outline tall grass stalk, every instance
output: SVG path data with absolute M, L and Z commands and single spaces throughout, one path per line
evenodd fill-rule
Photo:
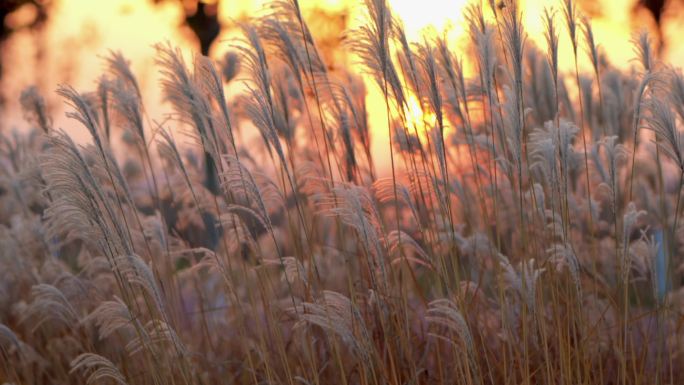
M 51 115 L 54 101 L 31 86 L 18 95 L 28 130 L 0 135 L 0 379 L 8 383 L 235 384 L 594 384 L 683 383 L 677 375 L 684 362 L 677 348 L 684 335 L 676 326 L 681 316 L 681 223 L 684 156 L 681 127 L 684 116 L 684 82 L 680 73 L 658 61 L 645 34 L 635 39 L 638 70 L 615 68 L 574 1 L 561 2 L 570 41 L 560 40 L 558 10 L 546 9 L 543 15 L 545 45 L 526 40 L 522 9 L 514 0 L 471 5 L 464 14 L 467 32 L 462 52 L 445 35 L 427 35 L 414 43 L 386 0 L 365 0 L 362 23 L 331 44 L 298 0 L 276 0 L 252 17 L 235 23 L 240 36 L 230 40 L 222 63 L 195 54 L 189 61 L 170 43 L 156 45 L 154 51 L 167 115 L 152 118 L 144 100 L 146 91 L 122 52 L 105 55 L 106 70 L 91 92 L 62 85 L 57 91 L 69 116 L 62 131 Z M 564 73 L 558 56 L 565 44 L 572 50 L 571 72 Z M 585 74 L 579 62 L 582 46 L 591 62 Z M 389 144 L 387 153 L 373 153 L 377 141 Z M 644 127 L 655 136 L 652 143 L 641 140 Z M 78 140 L 67 133 L 81 129 L 87 134 Z M 381 99 L 371 100 L 375 87 Z

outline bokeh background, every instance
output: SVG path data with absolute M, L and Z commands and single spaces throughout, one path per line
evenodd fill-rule
M 0 44 L 0 130 L 15 130 L 25 126 L 18 100 L 22 89 L 35 84 L 45 97 L 56 127 L 68 126 L 61 102 L 53 92 L 59 84 L 70 84 L 81 90 L 94 89 L 97 78 L 104 68 L 103 57 L 110 51 L 120 51 L 129 59 L 142 87 L 149 115 L 159 118 L 166 112 L 158 87 L 158 69 L 154 64 L 154 43 L 169 41 L 188 54 L 202 52 L 220 62 L 230 49 L 240 23 L 249 23 L 250 18 L 268 11 L 268 0 L 102 0 L 2 0 L 0 4 L 1 29 Z M 677 43 L 684 30 L 684 0 L 579 0 L 578 5 L 581 12 L 591 18 L 601 51 L 612 64 L 622 69 L 630 69 L 634 52 L 630 40 L 635 33 L 646 28 L 659 46 L 659 59 L 679 67 L 684 60 L 684 45 Z M 355 59 L 345 56 L 346 50 L 338 49 L 345 41 L 344 31 L 357 25 L 361 18 L 362 0 L 300 0 L 310 26 L 332 71 L 336 66 L 355 67 Z M 467 0 L 389 0 L 394 13 L 404 21 L 409 37 L 415 41 L 431 34 L 448 34 L 452 43 L 458 47 L 467 68 L 468 62 L 468 48 L 460 37 L 464 34 L 462 13 Z M 528 43 L 543 42 L 541 15 L 545 6 L 558 5 L 559 0 L 521 0 L 524 9 L 523 20 L 528 37 Z M 372 113 L 379 91 L 371 85 L 368 89 L 371 128 L 378 136 L 386 133 L 384 115 Z M 574 63 L 567 44 L 561 44 L 560 60 L 561 69 L 572 70 Z M 375 149 L 382 152 L 387 140 L 374 140 Z

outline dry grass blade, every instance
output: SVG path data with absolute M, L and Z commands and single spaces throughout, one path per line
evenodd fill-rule
M 616 63 L 610 55 L 619 44 L 601 45 L 586 14 L 603 26 L 602 16 L 590 11 L 586 1 L 563 0 L 542 12 L 539 26 L 523 24 L 532 4 L 513 0 L 477 2 L 462 7 L 464 28 L 412 37 L 413 22 L 405 25 L 393 12 L 394 0 L 364 0 L 358 13 L 333 14 L 329 5 L 304 6 L 297 0 L 267 0 L 263 9 L 238 21 L 234 32 L 226 30 L 227 52 L 217 45 L 208 56 L 188 55 L 171 42 L 153 47 L 163 106 L 149 106 L 149 74 L 116 50 L 105 54 L 105 72 L 85 89 L 59 86 L 59 106 L 33 86 L 16 95 L 5 89 L 6 108 L 20 104 L 26 121 L 16 130 L 0 132 L 0 383 L 36 385 L 46 383 L 127 384 L 393 384 L 627 384 L 649 382 L 682 384 L 684 329 L 677 327 L 684 298 L 684 234 L 679 227 L 684 186 L 684 75 L 667 65 L 645 32 L 634 36 L 635 65 Z M 201 1 L 186 22 L 225 17 L 216 1 Z M 64 110 L 68 119 L 54 120 L 65 129 L 53 127 L 51 112 Z
M 71 361 L 71 373 L 79 371 L 83 371 L 87 375 L 86 383 L 89 385 L 102 383 L 104 381 L 112 381 L 120 385 L 128 385 L 127 380 L 115 365 L 111 361 L 104 357 L 93 353 L 85 353 L 80 355 Z

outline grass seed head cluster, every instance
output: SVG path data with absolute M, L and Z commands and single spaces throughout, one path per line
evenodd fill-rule
M 122 53 L 111 52 L 104 61 L 107 69 L 90 93 L 65 85 L 56 90 L 68 107 L 69 124 L 87 132 L 88 140 L 75 140 L 52 122 L 44 97 L 33 87 L 18 95 L 31 131 L 3 134 L 0 145 L 0 382 L 11 384 L 363 384 L 683 384 L 684 233 L 680 222 L 684 176 L 684 76 L 658 60 L 648 34 L 635 34 L 633 70 L 618 70 L 602 53 L 588 20 L 571 0 L 562 1 L 543 13 L 546 44 L 538 47 L 528 40 L 516 1 L 473 3 L 465 13 L 470 51 L 456 51 L 440 36 L 412 43 L 384 0 L 365 0 L 366 21 L 345 35 L 344 49 L 359 62 L 349 69 L 327 65 L 296 0 L 272 1 L 262 15 L 241 26 L 243 38 L 228 43 L 232 49 L 219 64 L 198 55 L 189 60 L 170 43 L 156 45 L 156 63 L 162 75 L 160 86 L 171 113 L 163 118 L 147 114 L 139 83 Z M 381 108 L 368 109 L 363 74 L 382 94 Z M 573 50 L 574 71 L 560 72 L 557 52 L 562 44 Z M 372 154 L 370 141 L 390 141 L 389 154 Z M 386 117 L 387 127 L 369 128 L 370 113 Z M 422 120 L 409 115 L 415 98 Z M 578 61 L 589 60 L 589 71 L 581 71 Z M 474 75 L 463 73 L 466 57 Z

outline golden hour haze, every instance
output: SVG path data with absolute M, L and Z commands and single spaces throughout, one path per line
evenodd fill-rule
M 684 127 L 684 49 L 678 39 L 684 32 L 683 0 L 72 0 L 0 0 L 0 384 L 169 385 L 250 384 L 322 385 L 513 384 L 621 385 L 684 384 Z

